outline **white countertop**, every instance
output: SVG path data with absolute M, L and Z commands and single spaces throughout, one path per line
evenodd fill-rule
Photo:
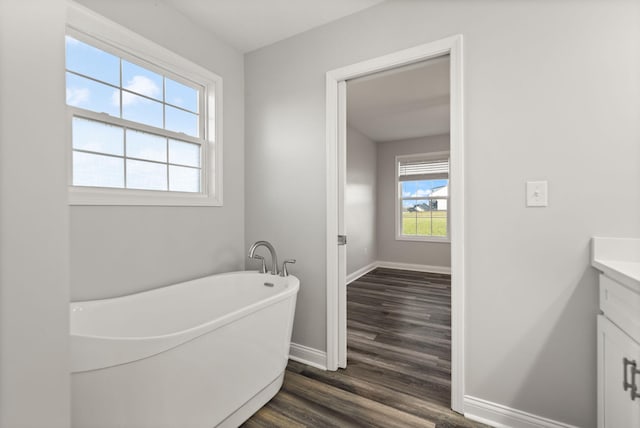
M 640 239 L 626 238 L 612 238 L 594 237 L 592 240 L 591 265 L 606 275 L 639 293 L 640 293 Z

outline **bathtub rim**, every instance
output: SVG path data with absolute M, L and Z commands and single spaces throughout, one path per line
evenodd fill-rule
M 168 338 L 195 331 L 212 325 L 219 321 L 225 320 L 229 318 L 230 322 L 243 316 L 251 313 L 261 308 L 285 299 L 291 295 L 295 294 L 299 291 L 300 283 L 299 279 L 292 274 L 285 278 L 293 279 L 293 286 L 288 284 L 286 288 L 278 293 L 231 312 L 226 313 L 219 318 L 184 329 L 169 333 L 156 335 L 138 336 L 111 336 L 94 334 L 76 333 L 72 331 L 72 322 L 70 318 L 69 333 L 70 337 L 81 337 L 104 340 L 126 340 L 136 341 L 148 339 L 159 339 Z M 115 297 L 91 300 L 75 301 L 69 303 L 69 311 L 73 312 L 74 307 L 82 305 L 114 302 L 145 294 L 149 294 L 160 291 L 187 285 L 189 283 L 212 277 L 223 277 L 242 273 L 264 275 L 254 271 L 236 271 L 217 274 L 213 274 L 152 289 Z M 227 324 L 227 322 L 219 324 L 221 326 Z
M 170 350 L 204 335 L 214 331 L 257 312 L 262 309 L 290 299 L 296 299 L 300 284 L 300 280 L 291 274 L 285 289 L 273 295 L 223 315 L 210 321 L 192 327 L 167 334 L 151 336 L 107 336 L 70 333 L 71 357 L 70 374 L 80 373 L 103 369 L 142 360 Z M 260 275 L 257 271 L 238 271 L 221 274 L 216 274 L 155 289 L 113 298 L 70 303 L 70 310 L 74 303 L 78 304 L 90 302 L 99 302 L 125 299 L 130 296 L 153 292 L 164 288 L 180 286 L 199 279 L 203 279 L 213 276 L 222 276 L 241 273 L 254 273 Z

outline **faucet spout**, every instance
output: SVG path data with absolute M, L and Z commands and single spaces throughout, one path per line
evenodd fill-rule
M 256 241 L 250 248 L 248 256 L 250 258 L 254 258 L 257 248 L 263 246 L 269 250 L 271 258 L 272 263 L 271 274 L 275 275 L 279 274 L 277 258 L 276 252 L 274 247 L 267 241 Z

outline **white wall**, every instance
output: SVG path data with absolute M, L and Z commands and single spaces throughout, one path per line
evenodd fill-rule
M 1 0 L 0 5 L 0 322 L 0 428 L 63 428 L 69 426 L 69 347 L 68 334 L 69 268 L 68 207 L 66 203 L 66 166 L 67 154 L 64 101 L 64 42 L 65 2 L 61 0 Z
M 347 127 L 347 140 L 345 204 L 345 224 L 348 237 L 347 254 L 347 275 L 369 265 L 377 260 L 377 241 L 376 230 L 377 208 L 377 144 L 352 127 Z
M 272 239 L 279 251 L 299 259 L 295 272 L 302 280 L 293 335 L 294 342 L 322 350 L 326 349 L 325 206 L 325 75 L 326 71 L 459 33 L 464 35 L 466 191 L 466 393 L 495 403 L 583 427 L 595 427 L 597 275 L 589 265 L 588 241 L 592 235 L 640 236 L 640 126 L 637 119 L 640 115 L 640 4 L 634 0 L 568 0 L 551 2 L 472 0 L 450 2 L 398 0 L 386 3 L 248 54 L 246 58 L 246 159 L 247 201 L 246 243 L 262 238 Z M 550 191 L 548 208 L 524 208 L 524 192 L 526 179 L 547 179 Z M 593 202 L 603 193 L 618 209 L 602 211 Z
M 71 300 L 94 299 L 127 294 L 213 273 L 244 269 L 244 247 L 244 64 L 242 55 L 161 2 L 108 2 L 97 0 L 81 0 L 80 3 L 221 76 L 223 80 L 224 207 L 71 207 Z
M 378 249 L 378 260 L 389 262 L 416 264 L 447 268 L 451 267 L 451 247 L 450 243 L 396 240 L 396 212 L 397 208 L 396 197 L 395 157 L 401 155 L 405 155 L 449 151 L 450 146 L 449 135 L 434 136 L 387 142 L 378 143 L 378 219 L 377 223 Z

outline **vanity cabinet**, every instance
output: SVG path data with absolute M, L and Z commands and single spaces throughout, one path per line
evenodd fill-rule
M 597 321 L 598 331 L 598 428 L 633 428 L 640 427 L 640 293 L 602 274 L 600 274 L 600 308 L 602 312 Z
M 598 315 L 598 322 L 598 428 L 629 428 L 640 427 L 640 373 L 634 370 L 640 370 L 640 344 L 629 337 L 603 315 Z M 637 387 L 634 394 L 633 385 Z M 636 394 L 638 395 L 635 399 L 631 398 Z M 632 364 L 635 360 L 636 366 Z
M 598 384 L 597 399 L 598 428 L 640 428 L 640 238 L 623 238 L 593 237 L 591 243 L 591 265 L 600 272 L 599 280 L 600 314 L 597 319 L 597 380 Z

